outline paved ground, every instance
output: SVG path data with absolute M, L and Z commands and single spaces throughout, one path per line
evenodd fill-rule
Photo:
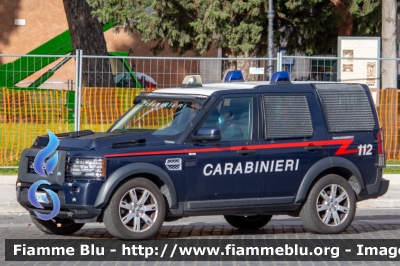
M 316 235 L 305 230 L 299 218 L 294 218 L 287 216 L 275 216 L 267 226 L 260 230 L 248 231 L 237 230 L 228 225 L 221 216 L 195 217 L 185 218 L 177 221 L 164 224 L 156 239 L 207 239 L 211 238 L 226 239 L 258 238 L 265 239 L 360 239 L 400 239 L 400 175 L 388 175 L 384 177 L 391 180 L 389 191 L 384 197 L 359 203 L 355 220 L 345 233 L 338 235 Z M 87 224 L 79 231 L 73 235 L 60 237 L 44 234 L 33 225 L 29 217 L 15 201 L 15 187 L 13 183 L 16 177 L 0 178 L 0 265 L 118 265 L 144 265 L 145 262 L 51 262 L 4 262 L 4 239 L 103 239 L 109 241 L 113 239 L 102 224 Z M 266 264 L 281 265 L 389 265 L 399 265 L 398 262 L 274 262 L 265 263 L 261 262 L 158 262 L 146 262 L 152 265 L 262 265 Z
M 287 216 L 277 216 L 273 218 L 269 224 L 260 230 L 248 231 L 237 230 L 228 225 L 221 216 L 197 217 L 184 218 L 175 222 L 165 223 L 160 232 L 156 237 L 158 239 L 169 239 L 173 238 L 185 239 L 189 238 L 204 239 L 212 238 L 225 239 L 249 238 L 274 239 L 368 239 L 400 239 L 400 209 L 358 209 L 355 220 L 350 228 L 344 233 L 337 235 L 319 235 L 313 234 L 304 229 L 299 218 L 294 218 Z M 79 231 L 73 235 L 61 237 L 44 234 L 40 231 L 31 223 L 29 215 L 25 214 L 4 214 L 0 216 L 0 265 L 22 265 L 22 261 L 13 263 L 4 261 L 4 239 L 102 239 L 113 242 L 112 237 L 107 231 L 102 224 L 87 224 Z M 268 264 L 281 265 L 366 265 L 398 265 L 398 262 L 339 262 L 293 262 L 271 262 Z M 202 265 L 206 264 L 213 265 L 263 265 L 263 262 L 187 262 L 183 263 L 179 262 L 146 262 L 146 265 L 150 264 L 155 265 L 186 265 L 191 264 Z M 81 263 L 65 263 L 61 265 L 130 265 L 128 262 L 83 262 Z M 38 263 L 26 262 L 23 265 L 45 265 L 62 264 L 59 262 L 42 262 Z M 144 264 L 144 262 L 132 262 L 131 265 L 136 265 Z

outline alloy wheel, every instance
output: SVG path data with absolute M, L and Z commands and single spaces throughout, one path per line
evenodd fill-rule
M 157 201 L 153 194 L 149 190 L 139 187 L 131 189 L 124 194 L 119 204 L 119 209 L 120 219 L 123 225 L 128 229 L 134 232 L 143 232 L 147 230 L 152 227 L 157 218 L 158 214 L 158 206 Z

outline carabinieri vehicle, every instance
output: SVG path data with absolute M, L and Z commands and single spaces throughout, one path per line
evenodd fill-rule
M 28 199 L 27 192 L 32 183 L 43 178 L 34 172 L 32 164 L 37 153 L 49 143 L 49 136 L 38 136 L 33 146 L 23 152 L 19 166 L 17 193 L 18 202 L 31 213 L 33 222 L 43 232 L 58 234 L 70 234 L 79 230 L 87 222 L 103 222 L 113 236 L 125 239 L 144 239 L 154 236 L 165 221 L 172 221 L 183 217 L 205 215 L 223 215 L 228 223 L 239 229 L 256 229 L 265 226 L 276 213 L 300 216 L 306 228 L 313 232 L 329 234 L 342 232 L 351 224 L 355 215 L 357 201 L 378 197 L 387 192 L 389 182 L 381 178 L 385 162 L 382 133 L 369 89 L 366 85 L 337 83 L 291 83 L 287 72 L 276 72 L 270 82 L 229 82 L 217 84 L 201 84 L 199 75 L 186 78 L 181 88 L 157 90 L 137 96 L 133 106 L 106 133 L 94 133 L 89 130 L 59 134 L 58 163 L 54 171 L 46 180 L 52 184 L 40 186 L 56 191 L 61 203 L 61 210 L 55 218 L 45 221 L 37 218 L 33 211 L 48 214 L 53 210 L 53 202 L 43 203 L 44 209 L 36 209 Z M 240 73 L 232 72 L 227 75 L 228 81 L 241 79 Z

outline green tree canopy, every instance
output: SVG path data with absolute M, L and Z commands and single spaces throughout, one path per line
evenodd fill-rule
M 141 33 L 143 42 L 152 41 L 158 42 L 151 50 L 156 54 L 163 50 L 166 42 L 174 51 L 182 54 L 190 50 L 202 55 L 213 45 L 223 48 L 230 55 L 237 55 L 265 56 L 267 47 L 268 21 L 267 17 L 268 5 L 268 0 L 235 0 L 229 1 L 217 0 L 86 0 L 94 10 L 92 14 L 105 24 L 112 21 L 125 26 L 125 30 L 131 33 L 135 31 Z M 337 36 L 342 35 L 356 35 L 360 36 L 380 34 L 381 0 L 274 0 L 274 6 L 275 10 L 274 33 L 275 46 L 281 46 L 285 41 L 289 53 L 295 50 L 309 55 L 316 54 L 325 54 L 331 47 L 335 52 L 337 45 Z
M 289 52 L 299 51 L 307 55 L 322 54 L 326 54 L 329 50 L 336 51 L 338 36 L 379 36 L 381 28 L 381 4 L 380 0 L 334 0 L 330 1 L 316 0 L 292 0 L 284 1 L 278 0 L 275 7 L 277 16 L 276 23 L 277 27 L 275 37 L 277 43 L 281 43 L 286 39 Z
M 143 0 L 135 1 L 111 0 L 86 0 L 94 10 L 93 14 L 103 23 L 114 21 L 121 25 L 125 25 L 125 30 L 131 33 L 136 30 L 143 36 L 142 41 L 157 41 L 157 45 L 152 49 L 155 54 L 161 51 L 167 42 L 174 52 L 184 53 L 189 50 L 202 54 L 206 52 L 212 44 L 224 48 L 228 48 L 232 54 L 239 54 L 252 53 L 267 44 L 263 38 L 266 34 L 267 23 L 266 12 L 267 0 L 233 1 L 197 0 L 147 1 Z

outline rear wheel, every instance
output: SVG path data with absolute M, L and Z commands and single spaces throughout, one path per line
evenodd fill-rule
M 306 228 L 312 232 L 326 234 L 334 234 L 343 232 L 348 228 L 354 219 L 356 208 L 356 199 L 355 194 L 349 183 L 343 177 L 333 174 L 325 176 L 315 183 L 310 192 L 305 203 L 300 212 L 301 219 Z
M 273 215 L 265 215 L 245 216 L 224 215 L 224 217 L 229 224 L 239 229 L 246 229 L 251 230 L 258 229 L 263 227 L 271 220 L 272 216 Z
M 109 233 L 118 238 L 127 239 L 146 239 L 155 235 L 161 227 L 165 217 L 166 209 L 164 198 L 158 187 L 152 181 L 142 178 L 136 178 L 128 181 L 119 188 L 112 197 L 109 204 L 104 211 L 104 223 Z
M 73 220 L 67 219 L 54 218 L 50 220 L 45 221 L 37 218 L 37 217 L 31 214 L 31 219 L 37 228 L 43 232 L 50 234 L 63 235 L 67 235 L 72 234 L 76 232 L 81 229 L 84 225 L 84 223 L 75 223 Z

